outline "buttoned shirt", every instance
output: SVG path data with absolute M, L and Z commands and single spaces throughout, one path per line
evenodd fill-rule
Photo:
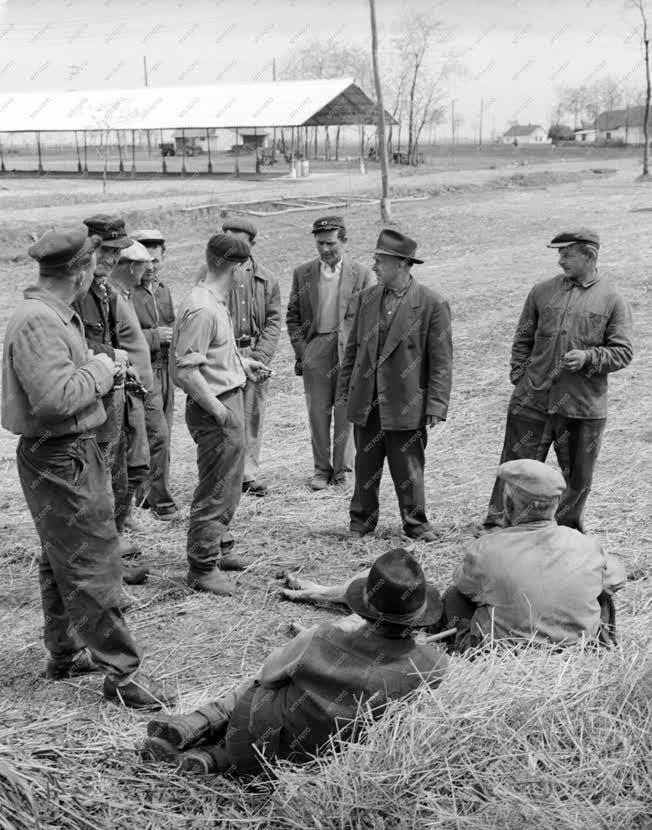
M 342 259 L 332 268 L 322 261 L 320 265 L 319 292 L 319 302 L 317 312 L 317 333 L 330 333 L 338 330 L 339 324 L 338 306 L 340 281 L 342 266 Z
M 117 296 L 116 308 L 118 336 L 121 348 L 127 351 L 131 363 L 137 371 L 140 381 L 147 390 L 151 391 L 153 387 L 153 373 L 149 346 L 142 330 L 132 297 L 132 291 L 116 282 L 110 281 L 111 286 L 115 289 Z
M 607 375 L 628 365 L 633 356 L 631 315 L 629 307 L 618 291 L 596 273 L 581 285 L 562 274 L 536 284 L 530 291 L 519 321 L 512 348 L 510 379 L 516 385 L 510 406 L 514 409 L 524 406 L 544 412 L 573 418 L 590 419 L 606 418 L 607 412 Z M 563 354 L 574 349 L 586 351 L 586 364 L 576 373 L 563 367 Z
M 161 342 L 158 330 L 159 326 L 172 326 L 175 318 L 171 295 L 169 289 L 166 284 L 159 281 L 144 281 L 133 289 L 131 296 L 142 331 L 149 346 L 152 368 L 159 368 L 167 364 L 169 345 Z
M 382 352 L 385 344 L 388 332 L 395 314 L 407 292 L 412 281 L 411 276 L 406 285 L 402 288 L 396 289 L 385 286 L 382 297 L 380 310 L 379 321 L 378 354 Z
M 246 382 L 246 375 L 235 342 L 230 314 L 224 298 L 218 295 L 214 289 L 201 282 L 193 288 L 180 304 L 171 345 L 171 373 L 176 386 L 182 386 L 178 379 L 178 369 L 197 366 L 212 393 L 217 396 L 243 386 Z
M 28 437 L 54 437 L 77 434 L 94 429 L 104 422 L 106 415 L 100 399 L 113 386 L 113 370 L 96 357 L 89 359 L 82 321 L 70 306 L 45 289 L 35 286 L 24 291 L 24 298 L 12 315 L 7 326 L 4 344 L 2 382 L 2 424 L 8 431 Z
M 252 324 L 253 302 L 252 280 L 253 274 L 252 262 L 251 259 L 237 267 L 233 276 L 229 301 L 229 307 L 235 338 L 251 337 L 253 332 Z
M 454 585 L 479 606 L 472 620 L 483 635 L 501 639 L 529 640 L 568 644 L 574 643 L 583 636 L 589 639 L 596 637 L 600 622 L 600 609 L 598 597 L 604 588 L 615 590 L 624 584 L 626 577 L 622 563 L 614 557 L 604 553 L 597 539 L 552 521 L 537 521 L 506 528 L 480 537 L 468 551 L 454 578 Z

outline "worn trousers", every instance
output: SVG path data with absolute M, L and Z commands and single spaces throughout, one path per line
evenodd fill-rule
M 540 413 L 526 413 L 509 410 L 507 418 L 504 443 L 500 464 L 511 460 L 527 458 L 545 462 L 551 445 L 553 444 L 558 463 L 565 480 L 566 488 L 561 497 L 555 518 L 558 523 L 584 532 L 584 509 L 591 489 L 594 470 L 599 452 L 606 419 L 574 419 L 559 415 Z M 486 518 L 484 523 L 487 527 L 504 525 L 503 482 L 496 478 Z
M 163 410 L 168 429 L 168 433 L 170 437 L 172 432 L 174 412 L 175 388 L 170 376 L 168 360 L 166 350 L 166 355 L 160 359 L 160 362 L 153 366 L 155 384 L 160 392 L 163 404 Z
M 134 672 L 140 664 L 141 654 L 120 611 L 122 565 L 113 513 L 113 500 L 108 472 L 94 436 L 83 435 L 48 439 L 20 438 L 17 451 L 17 466 L 22 489 L 40 539 L 42 550 L 39 566 L 41 598 L 44 616 L 44 643 L 54 658 L 65 658 L 88 646 L 94 659 L 108 675 L 119 680 Z
M 339 373 L 338 340 L 337 332 L 318 335 L 307 344 L 303 360 L 303 379 L 311 436 L 314 467 L 316 473 L 322 472 L 328 475 L 336 475 L 352 471 L 354 450 L 352 425 L 346 418 L 346 401 L 337 401 L 336 392 Z M 331 453 L 331 420 L 333 424 L 332 455 Z
M 354 425 L 355 453 L 355 486 L 350 505 L 350 529 L 369 533 L 375 529 L 379 515 L 379 491 L 385 459 L 387 459 L 399 505 L 402 523 L 406 535 L 416 539 L 431 528 L 425 514 L 425 493 L 424 478 L 425 450 L 427 442 L 427 430 L 425 426 L 416 430 L 382 430 L 378 410 L 374 406 L 365 426 Z
M 220 424 L 196 402 L 188 398 L 186 404 L 186 423 L 197 448 L 198 483 L 192 498 L 187 542 L 187 555 L 190 567 L 197 572 L 209 572 L 215 568 L 220 552 L 220 541 L 228 529 L 241 498 L 245 451 L 244 409 L 242 392 L 239 388 L 218 397 L 228 411 L 226 423 Z
M 174 506 L 174 500 L 169 489 L 170 435 L 165 415 L 160 378 L 155 371 L 154 376 L 154 387 L 146 397 L 144 403 L 145 424 L 149 450 L 149 471 L 145 480 L 142 485 L 142 495 L 147 497 L 150 507 L 154 508 Z

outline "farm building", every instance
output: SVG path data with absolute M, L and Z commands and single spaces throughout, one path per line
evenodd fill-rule
M 643 127 L 645 106 L 635 106 L 619 110 L 604 111 L 598 116 L 597 123 L 598 140 L 603 143 L 614 142 L 635 145 L 642 145 L 644 141 Z M 648 120 L 649 132 L 652 137 L 652 111 Z
M 579 143 L 595 143 L 598 139 L 598 134 L 596 128 L 590 128 L 582 127 L 574 131 L 574 140 Z
M 502 144 L 533 144 L 548 143 L 549 141 L 546 130 L 540 125 L 529 124 L 527 125 L 513 125 L 502 135 Z

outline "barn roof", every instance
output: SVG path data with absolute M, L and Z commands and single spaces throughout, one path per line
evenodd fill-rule
M 230 83 L 195 86 L 137 88 L 133 89 L 100 89 L 65 92 L 14 93 L 0 96 L 0 132 L 11 132 L 207 128 L 245 128 L 359 124 L 375 124 L 376 104 L 349 78 L 333 79 L 250 83 Z M 386 118 L 391 122 L 395 121 L 386 112 Z
M 511 127 L 504 133 L 504 137 L 518 137 L 529 136 L 537 129 L 543 129 L 542 125 L 531 124 L 526 125 L 515 125 Z
M 625 109 L 605 111 L 599 114 L 597 121 L 598 129 L 602 131 L 613 130 L 622 127 L 639 127 L 643 126 L 644 120 L 645 106 L 633 106 Z M 647 122 L 652 126 L 652 108 Z

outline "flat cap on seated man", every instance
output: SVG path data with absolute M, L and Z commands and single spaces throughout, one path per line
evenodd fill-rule
M 186 770 L 205 773 L 229 771 L 237 776 L 262 772 L 261 754 L 268 759 L 287 759 L 297 762 L 306 761 L 328 743 L 329 738 L 344 729 L 347 736 L 355 732 L 353 724 L 360 711 L 370 710 L 374 718 L 380 716 L 388 700 L 404 698 L 424 682 L 433 688 L 439 685 L 447 669 L 448 658 L 438 647 L 415 642 L 411 630 L 436 624 L 441 615 L 441 600 L 435 587 L 426 582 L 422 568 L 409 552 L 399 547 L 378 557 L 367 576 L 351 582 L 345 596 L 350 608 L 367 622 L 363 627 L 348 632 L 329 622 L 306 630 L 268 656 L 255 678 L 246 681 L 233 693 L 186 716 L 150 720 L 143 759 L 172 762 Z
M 623 564 L 612 555 L 604 553 L 597 539 L 555 522 L 555 511 L 565 487 L 563 476 L 554 468 L 535 460 L 522 459 L 506 462 L 499 467 L 498 476 L 504 484 L 505 527 L 480 537 L 466 554 L 454 577 L 454 586 L 444 596 L 444 625 L 448 626 L 461 619 L 470 619 L 470 639 L 473 644 L 488 638 L 521 641 L 534 641 L 570 645 L 582 639 L 590 641 L 598 639 L 604 621 L 601 617 L 601 597 L 621 588 L 626 578 Z

